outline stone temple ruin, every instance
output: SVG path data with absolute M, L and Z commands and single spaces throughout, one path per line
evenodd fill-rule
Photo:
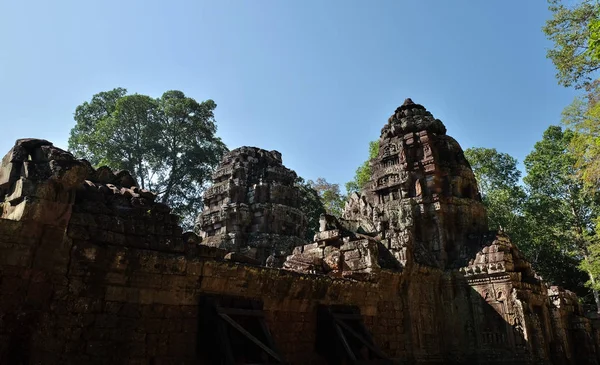
M 242 147 L 227 153 L 224 157 L 220 166 L 213 176 L 213 184 L 204 195 L 204 210 L 198 218 L 197 226 L 202 233 L 202 244 L 217 247 L 252 257 L 262 264 L 276 265 L 284 260 L 294 247 L 302 245 L 307 222 L 305 216 L 299 209 L 299 188 L 295 186 L 296 174 L 282 165 L 281 154 L 276 151 L 267 151 L 250 147 Z
M 320 228 L 312 243 L 303 241 L 308 224 L 299 204 L 294 172 L 283 166 L 280 153 L 245 146 L 227 153 L 204 197 L 204 211 L 198 216 L 195 233 L 183 232 L 169 206 L 156 202 L 154 193 L 141 189 L 129 172 L 96 168 L 43 140 L 19 139 L 0 165 L 0 191 L 4 197 L 0 222 L 0 364 L 393 364 L 599 364 L 600 340 L 599 324 L 585 316 L 577 297 L 567 290 L 545 283 L 504 233 L 488 231 L 486 214 L 473 173 L 458 143 L 446 134 L 445 126 L 422 106 L 407 99 L 382 129 L 378 156 L 371 161 L 372 179 L 362 193 L 350 195 L 342 217 L 321 215 Z

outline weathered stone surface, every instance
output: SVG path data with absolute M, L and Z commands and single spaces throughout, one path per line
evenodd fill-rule
M 544 283 L 506 235 L 485 229 L 485 216 L 473 176 L 458 144 L 445 134 L 445 127 L 422 108 L 407 100 L 383 130 L 380 154 L 373 162 L 374 179 L 365 191 L 350 197 L 342 219 L 324 215 L 314 243 L 301 242 L 305 218 L 286 215 L 298 212 L 293 172 L 282 167 L 280 153 L 248 148 L 229 154 L 215 176 L 215 185 L 205 195 L 206 209 L 198 218 L 203 237 L 191 232 L 183 233 L 169 207 L 155 201 L 156 194 L 140 189 L 129 174 L 104 168 L 97 169 L 42 140 L 21 140 L 2 161 L 3 210 L 0 219 L 0 364 L 124 364 L 209 364 L 211 358 L 222 359 L 224 354 L 200 341 L 205 332 L 212 338 L 219 336 L 218 326 L 204 326 L 202 320 L 213 318 L 199 303 L 208 294 L 242 302 L 261 301 L 266 325 L 287 364 L 325 364 L 329 358 L 350 363 L 340 344 L 324 350 L 334 354 L 326 357 L 315 346 L 324 325 L 316 314 L 322 306 L 356 308 L 375 345 L 397 363 L 434 364 L 598 364 L 600 341 L 600 320 L 586 317 L 575 293 Z M 356 349 L 355 356 L 369 356 L 366 347 Z M 351 346 L 356 345 L 350 333 L 345 334 Z M 234 342 L 232 348 L 237 351 L 245 346 Z
M 379 242 L 372 237 L 351 231 L 355 226 L 344 220 L 340 220 L 331 215 L 323 214 L 320 218 L 320 231 L 315 234 L 315 243 L 298 247 L 286 259 L 283 268 L 304 273 L 322 273 L 334 276 L 349 276 L 353 273 L 372 273 L 380 270 L 379 249 Z
M 403 105 L 397 109 L 383 129 L 379 143 L 379 153 L 370 163 L 373 172 L 372 179 L 362 193 L 351 195 L 344 210 L 343 218 L 355 221 L 372 233 L 377 234 L 383 244 L 403 267 L 411 260 L 424 264 L 447 268 L 460 266 L 471 243 L 470 237 L 487 232 L 486 212 L 479 195 L 476 180 L 459 144 L 451 137 L 447 136 L 445 126 L 422 106 L 407 99 Z
M 204 194 L 204 209 L 198 218 L 196 226 L 201 233 L 203 244 L 241 253 L 254 258 L 264 264 L 270 256 L 270 265 L 281 266 L 283 259 L 290 254 L 293 248 L 304 243 L 303 239 L 306 228 L 306 218 L 303 212 L 299 210 L 299 192 L 295 184 L 296 174 L 282 165 L 281 154 L 276 151 L 268 151 L 252 147 L 241 147 L 230 152 L 224 156 L 221 164 L 213 176 L 213 184 Z

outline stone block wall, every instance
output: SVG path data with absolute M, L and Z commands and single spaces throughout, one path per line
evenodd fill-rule
M 206 242 L 192 232 L 183 233 L 169 207 L 156 202 L 154 193 L 140 189 L 128 172 L 114 172 L 107 168 L 95 168 L 42 140 L 19 140 L 0 165 L 0 190 L 4 196 L 0 221 L 0 364 L 206 364 L 217 349 L 202 341 L 205 332 L 218 336 L 218 329 L 203 325 L 206 314 L 201 304 L 206 294 L 260 301 L 266 324 L 282 357 L 290 364 L 324 364 L 329 362 L 316 343 L 324 325 L 317 316 L 322 306 L 347 306 L 357 309 L 377 348 L 396 363 L 436 364 L 598 364 L 599 326 L 584 316 L 575 295 L 561 288 L 549 287 L 541 281 L 508 238 L 501 234 L 479 234 L 480 227 L 447 256 L 432 254 L 411 223 L 424 228 L 427 224 L 415 211 L 401 211 L 409 205 L 383 204 L 384 212 L 378 212 L 364 194 L 354 197 L 346 213 L 354 218 L 340 222 L 326 217 L 314 244 L 300 245 L 277 241 L 279 234 L 271 236 L 268 247 L 285 246 L 287 270 L 262 266 L 264 257 L 244 256 L 248 241 L 229 247 Z M 246 163 L 280 162 L 280 156 L 272 152 L 256 157 L 252 148 L 239 160 L 240 172 L 260 181 L 257 171 L 265 171 L 270 193 L 291 182 L 289 171 L 281 168 L 253 169 Z M 389 242 L 390 226 L 405 232 L 410 254 L 399 260 L 397 247 Z M 235 203 L 231 210 L 208 207 L 201 220 L 218 213 L 243 215 L 254 210 L 245 203 Z M 340 362 L 344 355 L 337 345 L 323 350 Z M 471 196 L 472 219 L 486 214 Z M 454 255 L 460 254 L 459 267 L 441 265 Z M 238 195 L 235 180 L 225 200 Z M 403 265 L 393 266 L 384 256 L 386 252 Z M 441 219 L 437 227 L 441 229 L 454 221 Z M 269 203 L 269 209 L 280 209 L 279 203 Z M 409 196 L 405 202 L 421 204 Z M 431 133 L 439 132 L 436 122 Z M 292 205 L 282 211 L 294 212 Z M 220 172 L 217 179 L 231 173 Z
M 213 176 L 213 184 L 203 196 L 204 208 L 197 221 L 196 227 L 202 238 L 205 245 L 222 248 L 249 256 L 264 264 L 271 266 L 281 267 L 284 258 L 291 253 L 294 247 L 303 244 L 307 223 L 305 215 L 299 209 L 299 192 L 295 182 L 297 177 L 295 172 L 283 166 L 280 152 L 268 151 L 253 147 L 241 147 L 227 153 L 223 158 L 221 164 Z

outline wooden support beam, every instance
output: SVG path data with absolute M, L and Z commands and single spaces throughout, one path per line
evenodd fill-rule
M 220 346 L 222 346 L 224 354 L 225 360 L 225 364 L 230 365 L 234 365 L 235 363 L 232 350 L 230 341 L 225 323 L 224 323 L 216 318 L 215 317 L 218 334 Z
M 335 328 L 337 334 L 342 343 L 343 346 L 350 360 L 353 364 L 356 362 L 356 357 L 354 353 L 348 343 L 344 334 L 342 330 L 338 324 L 337 321 L 334 321 L 333 324 Z
M 268 346 L 275 352 L 279 354 L 281 353 L 277 347 L 275 342 L 273 339 L 271 332 L 270 332 L 265 320 L 264 313 L 262 310 L 262 306 L 257 302 L 253 302 L 252 307 L 256 310 L 261 312 L 262 316 L 257 318 L 260 326 L 266 339 Z M 281 355 L 281 363 L 285 362 Z
M 341 327 L 360 341 L 367 347 L 373 351 L 376 354 L 383 359 L 388 359 L 387 355 L 386 355 L 373 344 L 366 340 L 359 334 L 353 329 L 341 320 L 335 319 L 335 322 Z
M 219 316 L 223 319 L 229 324 L 249 339 L 268 354 L 276 360 L 281 363 L 282 363 L 281 357 L 270 348 L 241 326 L 230 317 L 226 314 L 222 313 L 219 313 Z

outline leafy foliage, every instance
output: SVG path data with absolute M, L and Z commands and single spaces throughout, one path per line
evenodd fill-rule
M 562 136 L 562 130 L 554 128 L 549 129 L 526 160 L 526 165 L 528 174 L 525 178 L 525 187 L 519 184 L 520 172 L 517 168 L 517 160 L 505 153 L 501 153 L 494 149 L 484 148 L 470 148 L 465 151 L 465 155 L 469 161 L 480 186 L 483 201 L 487 209 L 490 228 L 494 230 L 501 227 L 508 233 L 512 240 L 532 263 L 537 272 L 547 280 L 570 288 L 584 295 L 590 292 L 583 286 L 588 276 L 577 267 L 581 261 L 576 251 L 568 247 L 562 236 L 558 235 L 570 222 L 565 221 L 565 210 L 553 211 L 557 204 L 556 199 L 563 199 L 554 195 L 569 182 L 569 166 L 573 161 L 565 156 L 567 145 Z M 548 189 L 553 183 L 554 189 Z
M 93 96 L 91 102 L 85 102 L 76 108 L 75 115 L 76 126 L 70 131 L 69 148 L 78 157 L 87 159 L 96 166 L 105 165 L 118 169 L 127 169 L 135 176 L 142 187 L 157 192 L 161 202 L 167 203 L 183 218 L 182 225 L 190 229 L 196 214 L 202 209 L 202 193 L 222 155 L 228 149 L 216 134 L 216 125 L 213 112 L 216 107 L 215 101 L 209 100 L 200 103 L 193 99 L 185 96 L 182 91 L 167 91 L 158 99 L 139 94 L 127 95 L 127 91 L 121 87 L 110 91 L 99 93 Z
M 319 223 L 320 215 L 326 212 L 325 207 L 318 192 L 313 188 L 310 182 L 306 182 L 303 178 L 298 177 L 295 184 L 298 186 L 300 193 L 300 205 L 299 209 L 305 213 L 308 221 L 308 227 L 305 238 L 307 241 L 312 242 L 314 236 L 319 230 Z
M 565 108 L 562 115 L 562 122 L 566 127 L 574 132 L 570 145 L 575 159 L 575 171 L 585 184 L 586 188 L 591 191 L 600 187 L 600 82 L 598 79 L 591 84 L 588 91 L 585 95 L 575 98 L 572 104 Z
M 565 279 L 584 278 L 574 265 L 584 263 L 578 267 L 583 270 L 590 261 L 589 249 L 596 241 L 594 219 L 599 214 L 595 196 L 585 193 L 583 181 L 578 176 L 575 165 L 576 159 L 569 147 L 575 133 L 569 130 L 564 131 L 558 126 L 551 126 L 544 133 L 542 140 L 536 143 L 533 150 L 524 161 L 527 173 L 524 179 L 527 186 L 529 195 L 525 209 L 526 216 L 530 223 L 531 236 L 527 246 L 530 257 L 548 257 L 546 261 L 534 260 L 534 264 L 543 269 L 537 269 L 550 280 L 563 284 Z M 595 277 L 586 269 L 590 281 L 595 283 Z M 556 275 L 559 271 L 570 276 Z M 578 284 L 581 288 L 581 283 L 570 283 L 570 285 Z M 598 295 L 594 287 L 594 296 Z
M 588 52 L 591 59 L 596 62 L 600 62 L 600 19 L 595 19 L 590 22 L 588 27 L 589 29 Z
M 309 180 L 308 183 L 318 194 L 322 202 L 324 207 L 327 214 L 329 214 L 340 217 L 342 214 L 345 202 L 346 197 L 342 194 L 341 194 L 339 185 L 337 184 L 327 182 L 324 178 L 317 178 L 316 181 Z
M 465 151 L 465 156 L 471 165 L 481 191 L 483 202 L 487 209 L 490 229 L 496 230 L 502 228 L 514 239 L 521 240 L 523 223 L 521 213 L 523 204 L 526 196 L 524 190 L 519 184 L 520 172 L 517 167 L 517 160 L 505 153 L 500 153 L 496 149 L 482 148 L 470 148 Z
M 512 187 L 517 185 L 521 174 L 517 167 L 517 160 L 511 156 L 505 153 L 499 153 L 496 149 L 484 148 L 470 148 L 464 151 L 466 157 L 469 162 L 478 181 L 479 187 L 482 194 L 486 195 L 494 190 L 508 188 Z
M 547 57 L 551 59 L 558 71 L 557 76 L 560 84 L 567 87 L 572 86 L 579 88 L 587 86 L 592 80 L 591 74 L 600 68 L 600 61 L 598 57 L 598 21 L 600 17 L 600 4 L 593 0 L 584 0 L 575 6 L 569 7 L 563 4 L 561 0 L 549 0 L 549 9 L 553 15 L 546 23 L 543 30 L 547 37 L 554 43 L 554 48 L 547 50 Z
M 587 93 L 575 99 L 563 112 L 562 122 L 568 129 L 572 135 L 569 145 L 571 153 L 575 161 L 574 165 L 573 178 L 581 182 L 583 186 L 582 193 L 596 205 L 600 183 L 600 80 L 595 80 L 588 88 Z M 598 291 L 600 290 L 600 284 L 598 280 L 600 273 L 600 243 L 595 234 L 586 235 L 588 244 L 583 252 L 584 258 L 580 264 L 580 268 L 589 274 L 589 280 L 588 285 Z M 593 224 L 596 232 L 600 224 L 600 218 L 596 207 L 593 213 Z
M 355 178 L 351 181 L 346 183 L 345 185 L 347 193 L 350 194 L 354 192 L 359 192 L 364 188 L 371 178 L 372 174 L 370 164 L 370 160 L 378 156 L 379 150 L 379 140 L 369 142 L 369 157 L 364 163 L 360 165 L 356 171 Z

